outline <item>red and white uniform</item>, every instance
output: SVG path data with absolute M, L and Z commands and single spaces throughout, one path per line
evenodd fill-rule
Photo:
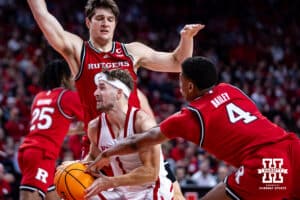
M 191 102 L 190 105 L 163 121 L 160 125 L 161 130 L 163 134 L 170 138 L 181 137 L 197 144 L 221 160 L 225 161 L 240 169 L 234 174 L 230 175 L 226 181 L 227 185 L 226 191 L 235 199 L 290 199 L 295 197 L 300 198 L 300 187 L 296 180 L 300 180 L 300 163 L 299 159 L 300 153 L 300 143 L 298 138 L 293 133 L 289 133 L 270 121 L 260 113 L 256 106 L 243 92 L 229 84 L 221 83 L 213 88 L 204 95 Z
M 56 164 L 56 159 L 58 158 L 60 149 L 67 132 L 68 132 L 70 124 L 74 119 L 83 121 L 83 113 L 81 104 L 77 93 L 73 91 L 59 88 L 47 91 L 43 91 L 37 94 L 32 104 L 31 111 L 31 115 L 30 132 L 25 138 L 19 149 L 18 156 L 18 160 L 22 175 L 22 179 L 20 189 L 34 191 L 38 190 L 41 196 L 45 196 L 47 189 L 53 190 L 54 187 L 50 189 L 50 186 L 53 186 L 53 181 Z
M 117 69 L 128 70 L 133 79 L 135 83 L 135 89 L 131 93 L 129 100 L 129 104 L 139 108 L 139 101 L 137 96 L 136 85 L 137 76 L 134 70 L 133 59 L 128 53 L 123 43 L 113 42 L 112 49 L 110 52 L 103 52 L 93 47 L 89 41 L 85 41 L 83 45 L 82 53 L 81 58 L 81 65 L 78 73 L 75 78 L 76 87 L 83 105 L 85 122 L 86 128 L 89 122 L 89 121 L 97 117 L 100 113 L 96 109 L 96 101 L 94 95 L 94 91 L 96 90 L 96 86 L 94 83 L 94 76 L 104 70 L 110 70 Z
M 152 199 L 154 200 L 159 199 L 171 200 L 173 196 L 172 183 L 167 177 L 167 173 L 164 167 L 162 152 L 160 155 L 160 166 L 159 177 L 156 182 L 141 185 L 131 186 L 124 186 L 115 188 L 111 191 L 106 191 L 102 192 L 99 196 L 103 199 L 118 199 L 137 200 Z M 131 136 L 135 134 L 134 127 L 136 113 L 139 109 L 130 106 L 126 117 L 124 130 L 119 135 L 117 139 L 113 132 L 110 124 L 105 113 L 102 113 L 100 116 L 98 142 L 98 148 L 102 151 L 112 146 L 116 145 L 125 138 Z M 138 167 L 142 166 L 142 163 L 139 157 L 138 153 L 131 154 L 122 156 L 118 156 L 111 158 L 111 164 L 113 171 L 114 176 L 117 176 L 128 173 Z

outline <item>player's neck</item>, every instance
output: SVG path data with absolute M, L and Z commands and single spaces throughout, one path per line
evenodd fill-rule
M 102 52 L 110 52 L 112 49 L 113 41 L 110 40 L 110 41 L 107 40 L 95 41 L 92 39 L 90 39 L 90 42 L 94 48 Z
M 110 111 L 107 114 L 108 119 L 111 124 L 121 129 L 123 128 L 125 123 L 126 117 L 128 110 L 128 103 L 126 104 L 120 103 L 119 105 L 115 107 Z

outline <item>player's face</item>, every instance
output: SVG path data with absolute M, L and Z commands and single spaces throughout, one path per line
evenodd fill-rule
M 117 100 L 116 95 L 117 91 L 118 90 L 104 81 L 99 81 L 97 88 L 94 93 L 94 95 L 96 99 L 96 107 L 98 111 L 103 112 L 107 112 L 111 110 L 114 106 L 114 105 Z
M 97 8 L 96 10 L 95 8 L 95 13 L 91 19 L 92 20 L 87 19 L 87 25 L 89 29 L 91 39 L 95 42 L 100 42 L 102 46 L 103 45 L 105 45 L 102 43 L 108 43 L 106 42 L 112 41 L 116 24 L 116 19 L 114 15 L 110 9 L 101 8 Z

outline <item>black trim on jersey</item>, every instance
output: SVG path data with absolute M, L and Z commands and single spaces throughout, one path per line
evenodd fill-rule
M 64 117 L 70 120 L 74 119 L 74 117 L 67 114 L 63 111 L 61 104 L 61 100 L 64 93 L 68 91 L 67 90 L 63 90 L 59 95 L 57 102 L 57 105 L 60 112 Z
M 88 43 L 91 49 L 92 49 L 98 53 L 101 53 L 102 51 L 94 47 L 90 39 L 88 42 Z
M 55 185 L 52 185 L 48 187 L 47 192 L 51 192 L 55 190 L 56 189 Z
M 98 53 L 114 53 L 114 52 L 116 48 L 115 47 L 116 45 L 114 41 L 112 43 L 112 47 L 110 51 L 108 52 L 101 51 L 100 49 L 95 48 L 90 39 L 88 42 L 88 43 L 91 49 L 92 49 Z
M 132 62 L 133 63 L 134 63 L 134 59 L 132 55 L 129 54 L 126 48 L 124 43 L 120 43 L 123 50 L 126 56 L 130 58 Z
M 35 192 L 37 191 L 39 195 L 40 195 L 42 199 L 45 199 L 46 195 L 45 193 L 38 188 L 32 186 L 26 185 L 22 185 L 18 188 L 21 190 L 26 191 Z
M 83 42 L 81 53 L 80 58 L 81 61 L 78 72 L 77 73 L 75 76 L 74 80 L 77 81 L 80 77 L 83 71 L 84 63 L 85 58 L 86 54 L 85 42 Z
M 236 200 L 242 200 L 242 198 L 237 195 L 230 187 L 228 184 L 227 180 L 228 178 L 228 176 L 226 176 L 223 182 L 226 184 L 225 191 L 228 197 L 229 196 L 231 199 Z
M 200 129 L 200 139 L 199 143 L 200 147 L 202 147 L 204 140 L 205 132 L 204 121 L 202 116 L 200 112 L 200 111 L 195 108 L 191 106 L 187 106 L 188 111 L 189 110 L 196 115 L 199 121 Z
M 115 51 L 116 47 L 116 43 L 117 42 L 113 41 L 112 48 L 110 52 L 107 53 L 112 53 L 112 55 Z

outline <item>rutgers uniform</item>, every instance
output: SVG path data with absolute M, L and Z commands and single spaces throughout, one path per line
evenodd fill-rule
M 22 175 L 22 179 L 20 189 L 23 190 L 38 191 L 41 196 L 45 197 L 47 190 L 50 191 L 54 190 L 53 181 L 56 164 L 56 160 L 59 156 L 59 152 L 65 136 L 69 129 L 70 123 L 76 119 L 83 121 L 83 113 L 80 101 L 77 93 L 73 91 L 60 88 L 55 89 L 38 93 L 33 102 L 31 110 L 31 115 L 30 132 L 25 138 L 19 149 L 18 156 L 18 160 Z
M 104 191 L 99 195 L 100 199 L 107 199 L 148 200 L 162 200 L 160 199 L 169 200 L 173 197 L 172 183 L 167 177 L 167 173 L 164 167 L 162 152 L 160 155 L 160 166 L 159 177 L 156 182 L 154 182 L 142 185 L 132 186 L 124 186 L 115 188 L 111 191 Z M 134 127 L 136 112 L 139 110 L 133 107 L 129 107 L 129 110 L 126 117 L 124 129 L 116 139 L 114 133 L 113 133 L 110 125 L 105 113 L 102 113 L 99 118 L 99 132 L 97 146 L 102 151 L 110 147 L 115 145 L 124 138 L 134 135 Z M 142 163 L 139 157 L 138 153 L 131 154 L 122 156 L 118 156 L 111 158 L 110 162 L 112 167 L 114 176 L 117 176 L 128 173 L 138 167 L 142 166 Z
M 298 182 L 300 179 L 300 144 L 299 140 L 295 134 L 287 132 L 280 127 L 272 123 L 260 113 L 255 104 L 243 93 L 238 89 L 228 84 L 221 83 L 210 90 L 205 94 L 191 102 L 190 105 L 163 121 L 160 126 L 162 133 L 171 138 L 180 137 L 193 142 L 199 145 L 210 153 L 234 166 L 238 168 L 237 172 L 228 176 L 225 181 L 227 186 L 225 191 L 234 199 L 249 199 L 253 200 L 264 199 L 280 200 L 285 199 L 300 199 L 300 186 Z
M 75 79 L 76 87 L 80 96 L 80 99 L 83 105 L 84 112 L 85 124 L 86 125 L 93 119 L 99 115 L 98 111 L 96 109 L 96 101 L 94 95 L 94 91 L 96 90 L 96 86 L 94 83 L 94 78 L 96 74 L 101 72 L 104 70 L 110 70 L 117 69 L 128 70 L 134 81 L 135 85 L 135 89 L 133 90 L 129 99 L 129 104 L 139 108 L 139 101 L 137 96 L 136 85 L 137 76 L 134 70 L 133 59 L 127 52 L 124 44 L 117 42 L 113 42 L 112 49 L 110 52 L 103 52 L 93 47 L 90 41 L 87 42 L 84 42 L 83 47 L 81 58 L 81 65 L 78 73 Z

